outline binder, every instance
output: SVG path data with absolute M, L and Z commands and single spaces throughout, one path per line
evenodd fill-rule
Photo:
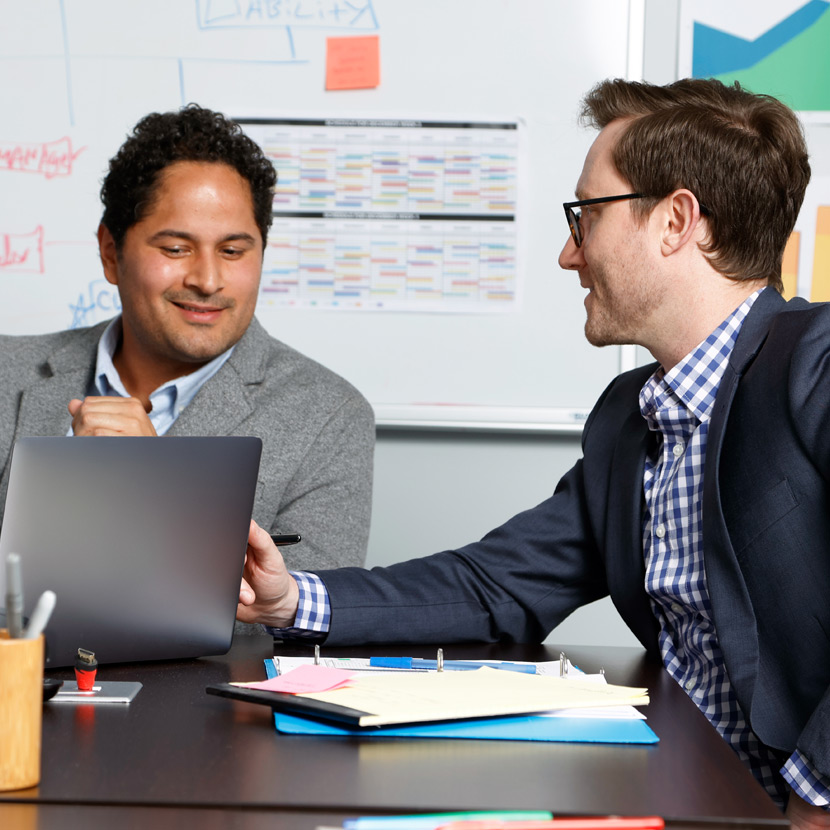
M 633 744 L 656 744 L 660 738 L 641 720 L 527 716 L 465 720 L 396 727 L 356 728 L 307 717 L 275 711 L 274 718 L 277 731 L 284 734 L 331 736 L 356 736 L 372 738 L 395 737 L 531 741 L 550 742 L 563 742 Z
M 283 734 L 330 736 L 393 737 L 562 742 L 633 744 L 649 745 L 657 743 L 659 739 L 643 720 L 598 718 L 545 717 L 533 715 L 463 720 L 392 727 L 359 728 L 345 723 L 335 723 L 330 720 L 331 713 L 320 713 L 323 718 L 274 710 L 275 729 Z M 272 660 L 265 660 L 265 669 L 269 678 L 276 674 Z

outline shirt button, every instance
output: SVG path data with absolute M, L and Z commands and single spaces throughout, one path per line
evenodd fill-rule
M 672 603 L 671 605 L 671 609 L 674 613 L 679 614 L 682 612 L 682 607 L 677 603 Z
M 680 457 L 683 453 L 684 449 L 681 444 L 675 444 L 672 450 L 673 454 L 676 458 Z
M 666 531 L 664 524 L 659 524 L 655 529 L 655 534 L 659 539 L 663 539 L 665 537 Z
M 695 684 L 693 680 L 687 680 L 684 685 L 686 690 L 690 691 L 694 688 Z

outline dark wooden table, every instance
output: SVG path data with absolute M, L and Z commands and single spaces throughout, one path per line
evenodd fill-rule
M 313 827 L 322 823 L 339 824 L 343 817 L 366 814 L 504 808 L 548 809 L 559 815 L 661 815 L 678 827 L 720 824 L 749 827 L 785 826 L 783 816 L 688 698 L 660 667 L 635 649 L 566 648 L 567 655 L 586 672 L 604 667 L 609 682 L 649 687 L 652 703 L 644 710 L 661 743 L 654 746 L 632 746 L 417 739 L 278 736 L 268 708 L 206 695 L 206 684 L 264 678 L 263 659 L 274 653 L 270 637 L 239 638 L 227 656 L 195 660 L 102 667 L 100 680 L 139 680 L 144 687 L 131 705 L 45 705 L 41 785 L 34 789 L 0 794 L 0 827 L 66 828 L 104 825 L 170 827 L 193 824 L 204 828 Z M 540 646 L 459 646 L 445 648 L 445 658 L 558 659 L 559 649 Z M 388 647 L 323 653 L 348 655 L 399 654 L 405 651 Z M 277 643 L 278 654 L 309 653 Z M 405 654 L 432 655 L 428 650 L 407 648 Z

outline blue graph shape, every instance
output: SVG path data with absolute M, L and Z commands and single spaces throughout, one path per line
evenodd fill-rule
M 815 24 L 830 7 L 826 0 L 810 0 L 805 5 L 753 41 L 695 22 L 693 36 L 693 62 L 692 73 L 694 77 L 710 77 L 749 68 Z

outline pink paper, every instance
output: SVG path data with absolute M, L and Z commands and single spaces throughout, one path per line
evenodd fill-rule
M 297 667 L 282 675 L 260 682 L 235 684 L 246 688 L 295 694 L 321 692 L 337 688 L 348 682 L 353 677 L 354 672 L 317 665 L 307 665 Z

